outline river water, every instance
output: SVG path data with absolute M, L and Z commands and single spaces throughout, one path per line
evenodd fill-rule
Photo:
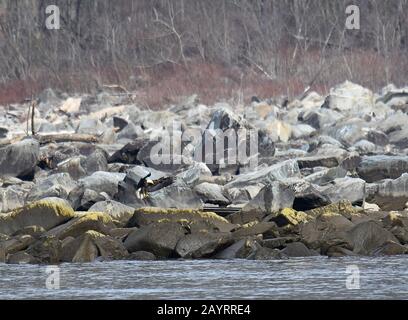
M 86 264 L 60 264 L 57 269 L 44 266 L 0 264 L 0 299 L 327 299 L 408 299 L 408 256 L 394 256 L 392 257 L 369 258 L 361 257 L 334 258 L 320 257 L 294 258 L 287 260 L 256 261 L 238 260 L 202 260 L 146 261 L 126 261 L 98 262 Z

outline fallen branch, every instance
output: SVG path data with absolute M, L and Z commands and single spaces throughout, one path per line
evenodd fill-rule
M 59 134 L 37 135 L 33 137 L 38 140 L 40 144 L 54 143 L 71 142 L 78 142 L 95 143 L 99 141 L 98 137 L 94 135 L 84 134 L 79 134 L 70 133 L 66 134 Z

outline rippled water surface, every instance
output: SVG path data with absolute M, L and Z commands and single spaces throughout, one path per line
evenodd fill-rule
M 273 261 L 257 261 L 235 260 L 231 261 L 207 260 L 186 261 L 188 260 L 143 262 L 135 261 L 100 262 L 89 264 L 60 264 L 60 290 L 51 290 L 46 288 L 47 271 L 45 266 L 13 265 L 0 264 L 0 299 L 254 299 L 358 299 L 379 299 L 408 298 L 408 257 L 397 256 L 380 258 L 343 258 L 329 259 L 325 257 L 315 257 Z M 355 270 L 356 265 L 360 273 L 360 289 L 347 289 L 346 282 L 351 270 Z M 353 266 L 348 271 L 347 266 Z

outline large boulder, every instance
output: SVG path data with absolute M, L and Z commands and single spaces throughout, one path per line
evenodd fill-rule
M 17 208 L 24 206 L 26 202 L 25 200 L 32 186 L 16 185 L 12 185 L 5 188 L 0 188 L 0 212 L 9 212 Z
M 127 258 L 128 253 L 122 242 L 111 237 L 97 232 L 93 230 L 88 230 L 84 234 L 69 242 L 62 248 L 62 261 L 69 262 L 92 262 L 99 256 L 106 260 L 117 260 Z
M 300 225 L 300 235 L 302 240 L 309 248 L 316 249 L 322 248 L 323 251 L 326 251 L 332 246 L 344 243 L 347 243 L 347 232 L 355 226 L 351 221 L 342 215 L 331 210 L 330 206 L 321 209 L 319 214 L 313 219 L 305 223 Z
M 296 177 L 300 178 L 300 170 L 298 164 L 296 160 L 289 160 L 273 165 L 269 167 L 263 168 L 257 171 L 239 175 L 232 181 L 226 184 L 226 188 L 243 187 L 248 185 L 252 185 L 260 183 L 269 184 L 275 181 L 282 181 L 288 178 Z
M 43 263 L 52 264 L 58 263 L 60 261 L 61 241 L 54 237 L 43 237 L 31 245 L 25 252 L 29 254 L 37 259 Z
M 110 234 L 110 230 L 116 227 L 112 219 L 108 214 L 99 212 L 87 212 L 85 213 L 78 213 L 77 216 L 64 224 L 58 226 L 48 231 L 44 236 L 52 236 L 62 240 L 69 236 L 73 237 L 77 237 L 89 230 L 93 230 L 106 235 Z
M 408 201 L 407 186 L 408 188 L 408 174 L 404 173 L 398 178 L 394 180 L 388 179 L 382 183 L 376 186 L 375 191 L 370 196 L 369 200 L 375 203 L 380 206 L 384 210 L 404 210 Z
M 149 196 L 146 200 L 148 206 L 159 207 L 192 208 L 199 209 L 203 207 L 203 202 L 197 194 L 189 186 L 181 184 L 176 183 L 156 191 L 150 192 Z
M 228 233 L 219 233 L 197 232 L 199 233 L 188 234 L 179 240 L 176 246 L 175 250 L 180 257 L 185 258 L 203 258 L 208 257 L 227 246 L 231 243 L 231 235 Z
M 214 184 L 205 182 L 199 184 L 195 186 L 194 190 L 198 195 L 204 203 L 208 203 L 217 205 L 222 206 L 226 206 L 230 204 L 231 202 L 227 197 L 226 199 L 224 188 L 218 184 Z
M 398 241 L 394 235 L 389 231 L 385 229 L 375 221 L 366 221 L 356 225 L 347 232 L 347 238 L 355 253 L 363 255 L 371 255 L 375 253 L 375 251 L 381 247 L 389 241 L 394 241 L 392 242 L 398 243 Z
M 356 112 L 362 109 L 368 109 L 373 107 L 374 103 L 374 98 L 373 94 L 370 90 L 365 88 L 361 86 L 348 81 L 345 82 L 335 87 L 330 90 L 329 101 L 329 108 L 341 111 L 343 112 L 352 111 Z
M 10 235 L 26 227 L 36 225 L 48 230 L 66 222 L 73 218 L 75 214 L 72 208 L 67 205 L 65 201 L 56 199 L 45 199 L 30 204 L 21 208 L 16 209 L 9 213 L 0 215 L 0 233 Z
M 34 170 L 38 162 L 40 153 L 39 148 L 39 144 L 36 140 L 30 139 L 26 139 L 28 140 L 23 140 L 4 147 L 0 148 L 0 176 L 11 176 L 24 178 L 33 176 Z
M 196 223 L 204 223 L 212 226 L 220 231 L 225 232 L 232 230 L 235 226 L 225 219 L 212 212 L 203 212 L 198 210 L 188 209 L 173 209 L 151 208 L 141 208 L 135 210 L 133 217 L 128 221 L 127 227 L 139 227 L 162 221 L 177 222 L 185 222 L 190 225 Z
M 111 216 L 115 220 L 120 222 L 120 224 L 124 226 L 134 214 L 134 208 L 113 200 L 106 200 L 108 201 L 103 201 L 95 203 L 89 210 L 91 212 L 103 212 Z
M 283 208 L 292 207 L 295 195 L 291 187 L 281 182 L 275 181 L 270 184 L 266 185 L 258 194 L 258 195 L 242 208 L 242 212 L 259 211 L 263 212 L 267 214 L 278 211 Z
M 364 180 L 357 178 L 346 177 L 333 180 L 331 183 L 317 188 L 331 203 L 336 203 L 342 200 L 346 200 L 352 203 L 357 203 L 361 204 L 365 197 L 365 187 L 366 183 Z
M 44 178 L 38 180 L 32 189 L 27 197 L 27 201 L 31 202 L 37 200 L 49 197 L 56 197 L 64 199 L 67 199 L 70 192 L 76 187 L 76 183 L 73 181 L 68 173 L 57 173 Z
M 233 244 L 215 254 L 212 258 L 217 259 L 246 259 L 256 248 L 255 244 L 256 240 L 252 238 L 248 237 L 250 238 L 246 238 L 239 240 Z
M 146 251 L 151 252 L 158 257 L 165 258 L 173 257 L 177 255 L 175 249 L 180 239 L 184 237 L 187 231 L 180 223 L 174 222 L 159 222 L 146 225 L 139 229 L 131 232 L 124 242 L 125 246 L 129 252 L 142 251 Z
M 408 172 L 408 156 L 395 156 L 379 155 L 377 156 L 367 156 L 363 157 L 361 162 L 357 169 L 359 176 L 367 182 L 374 182 L 385 179 L 395 179 L 400 177 L 404 173 Z
M 309 249 L 301 242 L 294 242 L 286 245 L 286 247 L 280 252 L 289 257 L 300 257 L 313 256 L 317 255 L 316 252 Z

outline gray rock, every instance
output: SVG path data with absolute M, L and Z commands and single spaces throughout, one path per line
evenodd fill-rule
M 404 210 L 408 201 L 408 174 L 404 173 L 398 178 L 394 180 L 388 179 L 381 183 L 376 186 L 375 191 L 371 193 L 368 200 L 373 202 L 380 206 L 381 209 L 389 211 L 394 210 Z
M 28 195 L 31 188 L 26 186 L 13 185 L 6 188 L 0 188 L 0 212 L 10 212 L 10 211 L 23 206 L 25 203 L 26 196 Z
M 252 254 L 255 249 L 256 251 L 255 241 L 257 241 L 251 238 L 245 238 L 247 239 L 242 239 L 215 254 L 212 258 L 217 259 L 245 259 Z
M 261 169 L 257 171 L 237 176 L 234 180 L 225 185 L 227 189 L 237 187 L 242 187 L 244 186 L 258 184 L 258 183 L 269 184 L 275 181 L 282 181 L 288 178 L 295 177 L 300 177 L 300 170 L 296 160 L 288 160 L 269 167 Z
M 149 206 L 167 208 L 190 208 L 199 209 L 203 207 L 203 203 L 199 196 L 188 186 L 174 184 L 154 192 L 150 192 L 147 202 Z
M 86 134 L 96 135 L 100 135 L 104 133 L 106 129 L 106 128 L 100 120 L 94 119 L 88 118 L 90 119 L 85 119 L 81 120 L 76 130 L 77 133 Z
M 70 192 L 76 187 L 76 183 L 73 181 L 68 173 L 57 173 L 42 179 L 39 179 L 31 190 L 26 200 L 30 202 L 38 200 L 49 197 L 56 197 L 64 199 L 67 199 Z
M 119 182 L 123 181 L 126 175 L 125 173 L 114 173 L 108 172 L 98 171 L 93 173 L 93 174 L 89 176 L 79 180 L 79 183 L 83 185 L 85 189 L 95 190 L 97 193 L 105 192 L 111 197 L 118 193 L 118 188 Z
M 282 251 L 281 249 L 281 253 L 289 257 L 300 257 L 315 256 L 316 254 L 317 253 L 309 249 L 301 242 L 294 242 L 286 245 L 286 246 Z
M 363 179 L 346 177 L 333 180 L 331 183 L 326 185 L 322 187 L 317 187 L 320 192 L 330 200 L 333 204 L 342 200 L 347 200 L 353 203 L 357 203 L 361 204 L 365 197 L 365 186 L 366 182 Z
M 18 142 L 7 146 L 0 149 L 0 176 L 27 177 L 32 176 L 35 168 L 39 159 L 39 144 L 36 140 L 29 139 Z
M 108 214 L 115 220 L 119 221 L 124 226 L 129 220 L 133 216 L 134 208 L 113 200 L 109 200 L 105 201 L 97 202 L 89 208 L 89 212 L 104 212 Z
M 220 250 L 224 247 L 228 246 L 231 242 L 231 235 L 228 233 L 216 233 L 200 232 L 186 235 L 178 241 L 177 245 L 175 249 L 178 255 L 183 258 L 203 258 L 208 257 Z
M 232 202 L 224 196 L 224 190 L 222 186 L 205 182 L 198 185 L 194 188 L 194 190 L 198 195 L 204 203 L 208 203 L 217 205 L 222 206 L 226 206 L 228 205 Z
M 408 172 L 408 157 L 404 156 L 393 156 L 380 155 L 376 156 L 367 156 L 363 157 L 361 162 L 357 169 L 359 176 L 367 182 L 374 182 L 385 179 L 395 179 L 401 176 L 403 173 Z
M 132 260 L 149 261 L 155 260 L 157 259 L 155 255 L 153 253 L 145 251 L 135 251 L 137 252 L 132 252 L 127 258 L 127 260 Z
M 258 194 L 258 195 L 242 208 L 242 212 L 259 211 L 263 212 L 267 214 L 278 211 L 284 208 L 292 207 L 295 196 L 294 192 L 289 185 L 276 181 L 270 184 L 266 185 Z
M 347 233 L 348 240 L 354 249 L 353 251 L 358 254 L 365 255 L 371 255 L 378 249 L 382 246 L 389 241 L 394 241 L 392 242 L 398 243 L 398 241 L 392 233 L 383 228 L 377 223 L 374 221 L 367 221 L 358 224 Z
M 125 246 L 129 252 L 144 251 L 152 252 L 155 256 L 163 258 L 168 258 L 174 255 L 177 244 L 181 238 L 183 238 L 186 233 L 186 229 L 178 223 L 171 222 L 167 223 L 156 223 L 145 226 L 135 231 L 131 232 L 124 242 Z

